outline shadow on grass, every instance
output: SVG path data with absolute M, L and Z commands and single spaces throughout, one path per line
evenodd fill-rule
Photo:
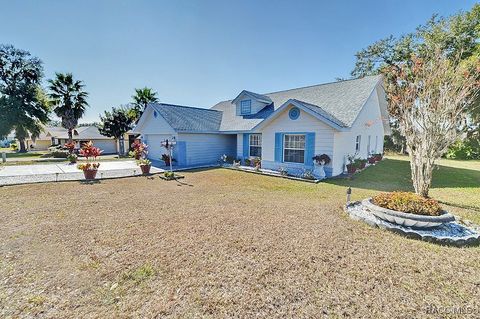
M 381 191 L 394 191 L 398 190 L 409 191 L 414 191 L 412 186 L 410 165 L 408 161 L 390 159 L 386 159 L 376 165 L 356 174 L 350 179 L 334 179 L 325 181 L 325 183 L 342 186 Z M 480 171 L 439 165 L 434 171 L 433 175 L 432 188 L 480 188 Z

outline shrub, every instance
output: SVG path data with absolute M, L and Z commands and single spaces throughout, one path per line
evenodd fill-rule
M 446 158 L 453 159 L 469 160 L 476 159 L 480 159 L 480 139 L 471 138 L 464 141 L 460 141 L 456 143 L 449 147 L 449 149 L 445 155 Z
M 11 149 L 15 151 L 18 149 L 18 145 L 15 143 L 11 143 L 10 146 Z
M 69 152 L 68 151 L 56 150 L 54 151 L 52 151 L 51 154 L 54 158 L 67 158 L 69 156 Z
M 431 199 L 422 197 L 414 193 L 408 192 L 393 192 L 389 193 L 381 193 L 377 195 L 372 198 L 372 202 L 376 205 L 385 208 L 406 213 L 422 215 L 436 216 L 440 215 L 442 210 L 439 204 L 436 200 Z

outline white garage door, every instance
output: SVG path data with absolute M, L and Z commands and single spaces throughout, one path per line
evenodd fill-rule
M 103 154 L 113 154 L 117 153 L 116 144 L 115 140 L 97 140 L 93 141 L 95 147 L 97 147 L 103 150 Z
M 152 160 L 161 160 L 161 158 L 162 154 L 167 153 L 165 148 L 161 146 L 161 142 L 165 140 L 166 139 L 171 139 L 173 135 L 169 134 L 148 134 L 143 137 L 143 142 L 147 144 L 148 146 L 148 158 Z

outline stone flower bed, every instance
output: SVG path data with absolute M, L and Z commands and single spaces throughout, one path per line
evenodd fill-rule
M 480 227 L 476 225 L 468 225 L 459 220 L 448 222 L 436 227 L 422 229 L 410 227 L 386 221 L 375 216 L 368 205 L 365 205 L 365 201 L 352 203 L 346 206 L 345 210 L 352 219 L 364 222 L 371 226 L 388 230 L 402 235 L 407 237 L 441 244 L 457 246 L 468 246 L 480 244 Z

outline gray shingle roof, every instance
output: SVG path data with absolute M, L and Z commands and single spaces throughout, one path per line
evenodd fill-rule
M 347 125 L 337 118 L 331 114 L 327 112 L 320 107 L 301 101 L 294 99 L 292 99 L 306 108 L 328 120 L 337 125 L 341 127 L 347 127 Z
M 175 131 L 185 131 L 206 132 L 219 131 L 222 117 L 222 112 L 210 109 L 206 109 L 169 104 L 159 103 L 150 104 L 167 122 Z
M 100 134 L 99 129 L 95 126 L 83 126 L 81 127 L 77 127 L 75 130 L 77 134 L 74 134 L 73 137 L 74 140 L 86 140 L 107 139 L 114 139 Z M 68 139 L 68 131 L 64 129 L 64 131 L 60 132 L 61 133 L 55 135 L 56 138 L 64 139 Z
M 323 84 L 300 88 L 264 94 L 264 95 L 271 99 L 275 110 L 291 98 L 300 101 L 306 106 L 331 120 L 342 124 L 343 127 L 351 127 L 361 110 L 364 104 L 380 80 L 381 76 L 369 76 L 364 78 Z M 242 131 L 251 129 L 261 122 L 265 118 L 251 118 L 236 115 L 235 107 L 232 103 L 232 100 L 221 102 L 212 107 L 212 110 L 222 111 L 223 113 L 220 129 L 222 131 Z

